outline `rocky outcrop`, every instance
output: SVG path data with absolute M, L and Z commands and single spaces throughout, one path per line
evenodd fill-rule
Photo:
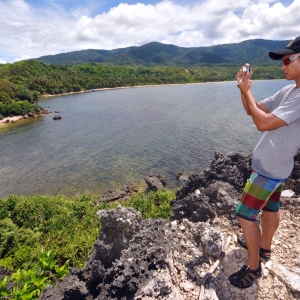
M 6 117 L 2 119 L 0 119 L 0 125 L 3 124 L 7 124 L 16 122 L 24 119 L 28 119 L 40 117 L 46 114 L 52 113 L 51 112 L 47 110 L 42 108 L 43 107 L 38 106 L 38 112 L 31 112 L 25 115 L 21 116 Z
M 135 193 L 139 191 L 139 187 L 136 185 L 132 183 L 129 183 L 121 187 L 121 189 L 117 189 L 109 190 L 107 191 L 102 194 L 102 198 L 100 200 L 96 201 L 97 203 L 95 204 L 99 204 L 103 202 L 108 202 L 125 200 L 129 199 L 133 193 Z
M 177 193 L 176 198 L 172 202 L 173 212 L 169 220 L 142 220 L 140 213 L 131 208 L 118 207 L 114 210 L 102 210 L 98 212 L 102 225 L 98 238 L 84 268 L 71 270 L 68 276 L 55 288 L 51 286 L 40 296 L 39 300 L 84 299 L 112 299 L 175 299 L 179 300 L 188 299 L 195 300 L 199 298 L 200 289 L 199 284 L 214 262 L 220 254 L 225 237 L 231 236 L 231 241 L 225 257 L 206 285 L 205 299 L 299 299 L 300 295 L 299 279 L 300 249 L 298 242 L 300 235 L 300 201 L 297 194 L 290 198 L 282 198 L 282 214 L 280 227 L 275 235 L 271 262 L 263 262 L 263 277 L 250 288 L 242 290 L 229 285 L 228 276 L 239 269 L 246 261 L 247 251 L 238 245 L 237 236 L 242 234 L 235 217 L 234 210 L 242 189 L 250 173 L 251 157 L 235 153 L 225 156 L 216 152 L 210 168 L 199 174 L 193 174 Z M 299 178 L 289 178 L 297 181 Z
M 166 186 L 166 177 L 160 174 L 156 175 L 154 174 L 150 174 L 150 175 L 144 178 L 147 184 L 149 189 L 153 191 L 156 191 L 162 189 Z
M 28 115 L 24 116 L 24 120 L 26 118 L 35 118 L 40 117 L 44 115 L 46 115 L 51 113 L 51 111 L 47 111 L 49 110 L 43 108 L 39 106 L 38 107 L 38 112 L 35 113 L 31 112 L 33 113 L 28 113 Z

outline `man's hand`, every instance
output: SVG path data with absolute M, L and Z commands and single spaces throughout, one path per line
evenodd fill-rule
M 238 87 L 240 88 L 242 101 L 247 114 L 251 116 L 256 126 L 259 131 L 266 131 L 276 129 L 283 126 L 288 125 L 284 121 L 271 113 L 269 113 L 268 109 L 261 104 L 256 102 L 251 92 L 252 82 L 250 78 L 252 74 L 252 71 L 246 73 L 245 74 L 241 68 L 240 71 L 236 74 L 236 78 L 238 82 Z
M 239 87 L 242 93 L 246 93 L 251 89 L 253 84 L 251 79 L 250 78 L 252 74 L 252 70 L 249 72 L 245 73 L 244 74 L 243 69 L 240 69 L 238 73 L 237 72 L 236 77 L 238 84 L 237 86 Z

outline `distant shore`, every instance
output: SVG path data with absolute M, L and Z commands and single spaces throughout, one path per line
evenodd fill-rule
M 235 82 L 235 80 L 231 80 L 233 81 L 219 81 L 213 82 L 215 81 L 209 82 L 201 82 L 189 83 L 163 84 L 147 85 L 127 86 L 120 87 L 102 88 L 97 88 L 89 90 L 84 90 L 76 92 L 72 92 L 57 94 L 45 94 L 41 96 L 41 100 L 45 98 L 62 96 L 66 96 L 68 95 L 85 93 L 99 91 L 111 90 L 122 89 L 136 88 L 151 87 L 169 86 L 180 85 L 197 84 L 218 83 L 222 83 Z M 13 122 L 19 121 L 25 118 L 22 116 L 15 116 L 13 117 L 7 117 L 0 120 L 0 126 L 9 124 Z M 260 81 L 262 80 L 258 80 L 256 81 Z
M 235 82 L 235 80 L 231 80 L 233 81 L 211 81 L 203 82 L 183 83 L 178 83 L 160 84 L 156 84 L 150 85 L 152 84 L 146 85 L 126 86 L 120 87 L 102 88 L 98 88 L 87 90 L 80 91 L 76 92 L 72 92 L 57 94 L 44 94 L 41 99 L 50 97 L 65 96 L 75 94 L 85 93 L 90 92 L 101 91 L 110 90 L 123 89 L 136 88 L 153 87 L 170 86 L 196 84 L 205 84 L 210 83 L 210 84 L 214 83 L 219 84 L 217 83 L 222 83 Z
M 23 115 L 8 117 L 2 118 L 4 119 L 0 120 L 0 126 L 8 125 L 12 123 L 18 122 L 22 120 L 27 120 L 29 119 L 38 118 L 50 113 L 52 113 L 51 112 L 40 107 L 40 109 L 39 113 L 30 113 L 27 115 Z
M 24 117 L 22 116 L 14 116 L 12 117 L 6 117 L 1 120 L 0 121 L 0 125 L 11 124 L 9 123 L 14 122 L 24 119 Z
M 160 85 L 151 85 L 131 86 L 120 87 L 104 88 L 99 88 L 88 90 L 84 90 L 76 92 L 72 92 L 57 94 L 51 95 L 53 94 L 45 94 L 41 96 L 41 100 L 45 98 L 53 97 L 64 96 L 75 94 L 85 93 L 90 92 L 100 91 L 109 90 L 122 89 L 133 88 L 152 87 L 156 86 L 169 85 L 167 84 L 164 84 Z M 3 125 L 8 125 L 15 122 L 25 119 L 24 116 L 15 116 L 11 117 L 6 117 L 1 120 L 0 121 L 0 126 Z M 180 85 L 178 84 L 168 84 L 171 85 Z
M 41 99 L 51 97 L 61 96 L 84 93 L 91 92 L 108 90 L 123 89 L 134 88 L 151 87 L 159 86 L 174 85 L 180 85 L 185 84 L 183 83 L 181 84 L 168 84 L 154 85 L 150 85 L 132 86 L 117 87 L 107 88 L 97 88 L 89 90 L 85 90 L 76 92 L 72 92 L 57 94 L 44 94 Z

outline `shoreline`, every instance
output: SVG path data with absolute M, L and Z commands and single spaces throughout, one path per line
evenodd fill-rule
M 164 84 L 160 85 L 150 85 L 132 86 L 115 87 L 109 88 L 96 88 L 94 89 L 81 91 L 75 92 L 64 93 L 52 95 L 53 94 L 48 94 L 42 95 L 42 98 L 40 99 L 52 97 L 65 96 L 75 94 L 85 93 L 99 91 L 111 90 L 122 89 L 136 88 L 151 87 L 163 86 L 170 85 L 182 85 L 180 84 Z M 182 84 L 184 84 L 183 82 Z
M 17 121 L 23 120 L 25 118 L 22 116 L 14 116 L 12 117 L 6 117 L 1 120 L 0 121 L 0 126 L 3 125 L 8 125 Z
M 57 94 L 54 95 L 50 94 L 46 94 L 42 95 L 40 100 L 41 100 L 52 97 L 66 96 L 76 94 L 77 94 L 100 91 L 113 90 L 121 89 L 138 88 L 151 87 L 172 86 L 181 85 L 185 85 L 192 84 L 190 85 L 201 84 L 209 84 L 207 83 L 214 84 L 233 82 L 237 82 L 235 80 L 232 80 L 228 81 L 215 81 L 187 83 L 177 83 L 171 84 L 173 83 L 165 84 L 141 85 L 133 86 L 114 87 L 108 88 L 99 88 L 88 90 L 82 90 L 77 92 L 73 92 Z M 1 120 L 0 121 L 0 126 L 3 125 L 8 125 L 15 122 L 25 119 L 24 116 L 15 116 L 11 117 L 6 117 Z M 260 81 L 262 80 L 258 80 L 256 81 Z
M 54 95 L 50 94 L 46 94 L 42 95 L 40 101 L 44 98 L 63 96 L 65 96 L 75 94 L 85 93 L 99 91 L 112 90 L 121 89 L 138 88 L 151 87 L 172 86 L 182 85 L 209 84 L 216 84 L 232 82 L 236 82 L 236 80 L 230 80 L 226 81 L 213 81 L 201 82 L 181 83 L 177 83 L 159 84 L 155 84 L 130 86 L 115 87 L 107 88 L 98 88 L 87 90 L 83 90 L 76 92 L 72 92 L 57 94 Z M 285 79 L 259 79 L 255 80 L 252 81 L 278 80 L 287 80 Z
M 9 125 L 20 121 L 24 121 L 27 120 L 41 117 L 47 114 L 51 113 L 53 113 L 44 109 L 42 109 L 39 114 L 23 115 L 16 116 L 10 117 L 6 117 L 1 120 L 0 121 L 0 126 Z

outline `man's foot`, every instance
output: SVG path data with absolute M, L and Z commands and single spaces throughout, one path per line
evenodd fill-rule
M 251 270 L 249 266 L 245 265 L 237 272 L 229 276 L 229 280 L 231 284 L 239 288 L 247 288 L 251 286 L 257 277 L 258 278 L 262 276 L 262 274 L 261 261 L 260 264 L 259 268 L 255 270 Z
M 259 254 L 260 257 L 266 259 L 264 260 L 268 260 L 270 259 L 272 250 L 268 249 L 265 249 L 260 247 Z M 247 245 L 246 244 L 241 238 L 242 237 L 238 237 L 237 240 L 238 242 L 243 248 L 248 249 Z

